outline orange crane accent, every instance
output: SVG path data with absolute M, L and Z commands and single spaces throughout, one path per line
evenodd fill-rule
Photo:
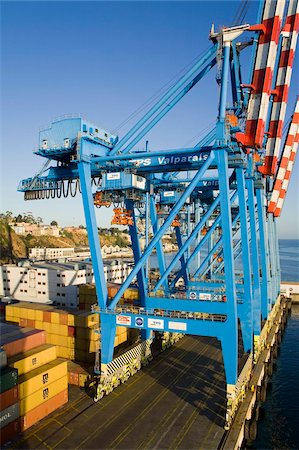
M 132 212 L 131 210 L 127 210 L 123 208 L 114 208 L 114 216 L 112 219 L 111 224 L 122 225 L 126 226 L 127 225 L 132 226 L 134 222 L 133 223 Z
M 94 199 L 94 205 L 99 208 L 100 207 L 102 206 L 109 207 L 111 206 L 111 202 L 107 201 L 103 201 L 102 198 L 102 192 L 96 192 Z
M 171 226 L 176 227 L 180 227 L 181 223 L 180 224 L 179 218 L 177 215 L 176 217 L 173 221 Z

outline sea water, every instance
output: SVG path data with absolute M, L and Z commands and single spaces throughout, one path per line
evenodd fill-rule
M 277 368 L 273 373 L 267 396 L 266 402 L 263 405 L 258 426 L 258 433 L 257 438 L 251 448 L 262 450 L 270 449 L 281 450 L 299 450 L 299 304 L 293 304 L 290 316 L 287 322 L 287 326 L 280 347 L 280 351 L 277 360 Z M 282 281 L 295 281 L 299 282 L 299 240 L 280 240 L 279 243 Z

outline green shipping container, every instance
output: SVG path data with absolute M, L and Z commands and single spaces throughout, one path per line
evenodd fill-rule
M 18 370 L 14 368 L 8 367 L 1 369 L 0 374 L 0 393 L 1 393 L 17 385 L 18 377 Z

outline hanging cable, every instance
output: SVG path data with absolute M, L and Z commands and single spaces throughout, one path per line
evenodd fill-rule
M 215 120 L 213 120 L 204 128 L 198 133 L 186 142 L 182 147 L 188 147 L 196 138 L 196 140 L 200 138 L 203 134 L 210 130 L 211 130 L 212 126 L 215 125 Z
M 117 126 L 112 132 L 112 134 L 117 134 L 118 131 L 125 126 L 128 122 L 134 118 L 139 114 L 146 108 L 147 108 L 156 100 L 168 89 L 175 85 L 176 81 L 180 74 L 188 69 L 192 64 L 209 50 L 209 48 L 207 48 L 194 58 L 184 67 L 166 83 L 138 108 L 126 119 Z

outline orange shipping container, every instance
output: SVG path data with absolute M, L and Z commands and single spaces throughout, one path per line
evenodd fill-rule
M 38 330 L 31 330 L 23 334 L 6 339 L 6 336 L 4 335 L 1 336 L 1 344 L 7 353 L 7 357 L 11 357 L 16 355 L 20 353 L 23 353 L 34 348 L 46 343 L 46 335 L 44 331 Z
M 18 386 L 15 386 L 5 391 L 0 394 L 0 403 L 1 411 L 2 411 L 12 405 L 18 401 Z
M 51 312 L 49 311 L 43 311 L 43 321 L 46 322 L 51 323 Z
M 28 412 L 23 416 L 20 419 L 21 430 L 22 432 L 26 430 L 39 421 L 63 405 L 68 402 L 68 389 L 64 390 L 45 402 Z
M 68 325 L 68 314 L 66 313 L 60 313 L 59 318 L 59 323 L 62 325 Z
M 23 327 L 28 327 L 35 328 L 35 320 L 30 319 L 26 319 L 20 318 L 19 323 L 20 326 Z

